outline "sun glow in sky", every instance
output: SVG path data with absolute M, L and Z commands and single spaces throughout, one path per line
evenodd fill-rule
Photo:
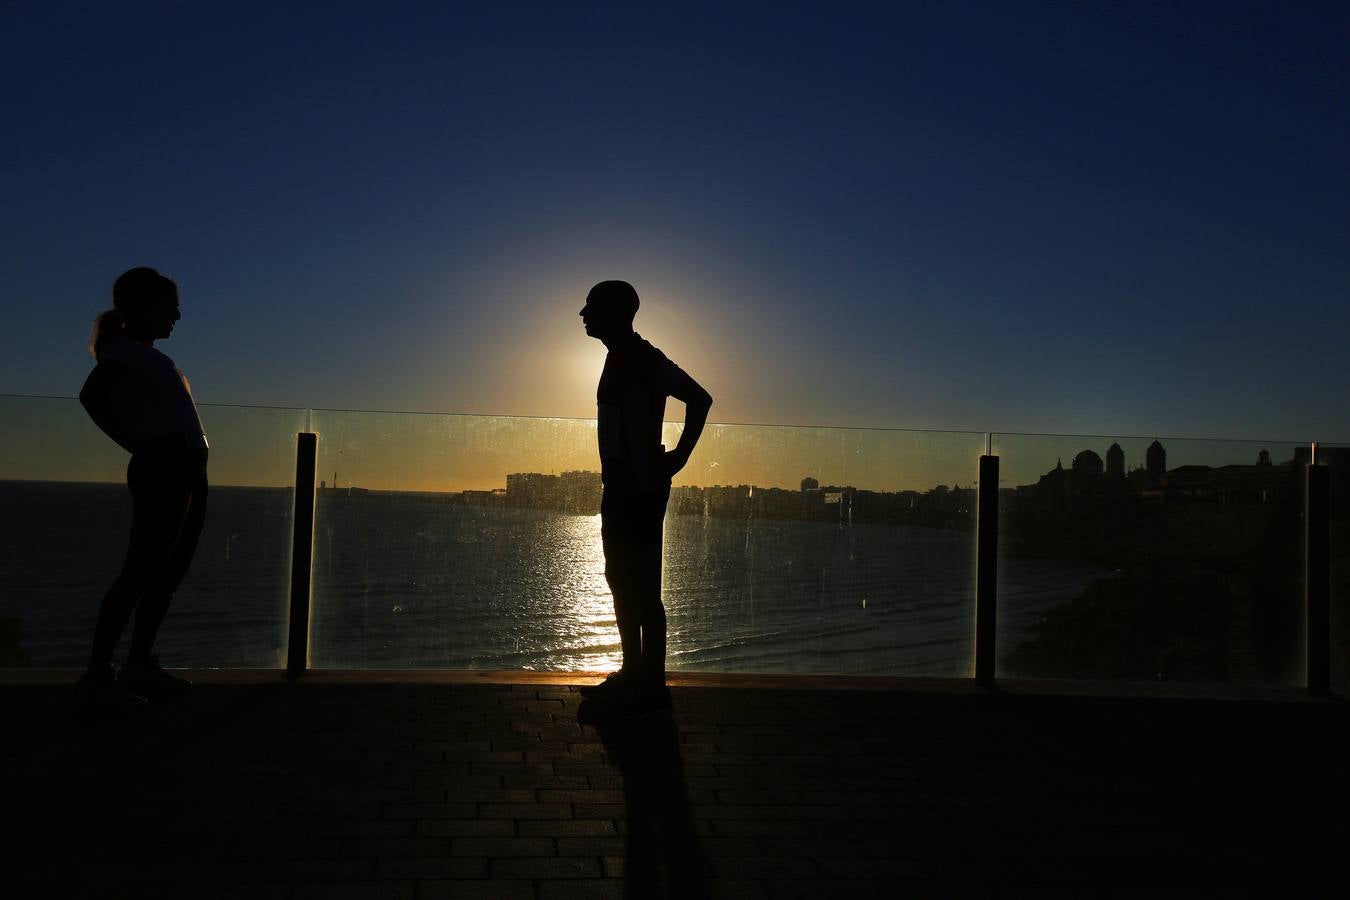
M 6 328 L 0 331 L 0 392 L 73 397 L 91 365 L 82 344 L 115 276 L 130 265 L 153 264 L 181 282 L 184 320 L 163 348 L 185 369 L 203 402 L 557 417 L 591 417 L 603 348 L 583 335 L 576 313 L 590 284 L 615 276 L 635 283 L 644 301 L 636 327 L 714 393 L 714 422 L 1335 440 L 1350 438 L 1345 340 L 1350 330 L 1350 179 L 1349 8 L 1344 4 L 772 4 L 684 4 L 665 10 L 618 5 L 351 5 L 14 2 L 5 7 L 0 72 L 15 89 L 0 104 L 10 134 L 0 178 Z M 786 466 L 756 482 L 796 482 Z

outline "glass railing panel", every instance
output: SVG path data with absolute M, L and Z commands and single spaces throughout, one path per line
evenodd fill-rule
M 1318 444 L 1318 462 L 1330 466 L 1331 484 L 1331 569 L 1330 590 L 1331 644 L 1331 679 L 1333 691 L 1343 695 L 1350 692 L 1350 445 L 1342 444 L 1336 445 Z
M 664 585 L 671 669 L 736 672 L 841 672 L 966 676 L 972 669 L 975 477 L 981 434 L 710 425 L 686 470 L 675 481 L 665 526 Z M 589 421 L 315 411 L 321 485 L 317 500 L 312 655 L 315 666 L 597 670 L 617 668 L 619 652 L 601 545 L 595 423 Z M 666 426 L 667 446 L 678 440 L 678 426 Z
M 998 672 L 1000 676 L 1296 685 L 1303 682 L 1302 534 L 1303 470 L 1308 448 L 1289 443 L 1108 437 L 1103 436 L 993 435 L 993 451 L 1000 456 L 999 621 Z
M 6 515 L 0 521 L 0 666 L 84 666 L 100 601 L 120 568 L 126 548 L 132 507 L 126 484 L 127 455 L 99 432 L 74 399 L 1 397 L 0 406 L 0 490 Z M 155 646 L 164 665 L 174 667 L 279 667 L 283 662 L 289 586 L 295 435 L 307 423 L 303 410 L 204 405 L 199 409 L 211 443 L 206 521 L 193 564 L 176 595 Z M 125 655 L 129 627 L 117 657 Z
M 666 525 L 665 582 L 671 634 L 671 667 L 676 669 L 734 672 L 791 672 L 964 677 L 973 673 L 976 482 L 984 435 L 972 433 L 725 425 L 711 427 L 688 469 L 676 481 Z

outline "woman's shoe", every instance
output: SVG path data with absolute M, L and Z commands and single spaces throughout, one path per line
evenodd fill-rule
M 76 703 L 84 710 L 92 712 L 129 712 L 144 708 L 147 704 L 146 699 L 123 685 L 114 674 L 114 669 L 110 665 L 106 670 L 86 672 L 77 682 L 75 692 Z
M 165 702 L 181 695 L 191 687 L 190 681 L 171 675 L 158 664 L 157 657 L 151 656 L 140 662 L 128 661 L 118 674 L 117 679 L 120 685 L 129 691 L 154 703 Z

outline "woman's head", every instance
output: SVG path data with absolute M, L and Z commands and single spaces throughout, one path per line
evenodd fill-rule
M 124 272 L 115 282 L 113 288 L 114 307 L 96 318 L 90 348 L 96 360 L 112 336 L 123 334 L 133 339 L 149 342 L 171 335 L 174 323 L 181 319 L 177 284 L 151 267 L 137 267 Z
M 180 318 L 177 283 L 150 267 L 136 267 L 122 274 L 113 285 L 114 309 L 120 314 L 130 337 L 154 339 L 168 337 L 175 322 Z

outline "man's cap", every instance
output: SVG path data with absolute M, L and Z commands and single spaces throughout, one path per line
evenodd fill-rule
M 588 292 L 585 306 L 602 314 L 615 315 L 623 315 L 631 319 L 639 309 L 639 299 L 636 291 L 630 283 L 620 280 L 607 280 L 598 283 Z

